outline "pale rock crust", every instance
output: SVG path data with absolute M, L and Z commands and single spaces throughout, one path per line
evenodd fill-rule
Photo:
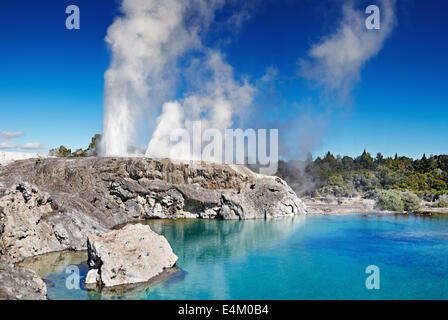
M 85 242 L 88 234 L 102 233 L 108 230 L 92 217 L 83 215 L 78 212 L 71 212 L 57 211 L 51 197 L 47 192 L 43 192 L 27 183 L 21 183 L 6 192 L 4 196 L 0 198 L 0 255 L 12 262 L 19 262 L 26 258 L 51 252 L 66 250 L 81 250 L 85 248 Z
M 246 167 L 202 162 L 175 163 L 165 159 L 133 158 L 53 158 L 20 160 L 0 167 L 0 258 L 14 264 L 32 256 L 67 250 L 86 250 L 87 236 L 104 234 L 116 226 L 149 218 L 177 219 L 182 218 L 217 219 L 264 219 L 290 216 L 307 213 L 307 207 L 281 178 L 256 174 Z M 88 279 L 95 279 L 99 276 L 92 273 Z
M 14 265 L 4 260 L 0 260 L 0 300 L 42 300 L 46 299 L 46 286 L 42 279 L 37 276 L 33 271 L 14 267 Z
M 97 284 L 108 287 L 146 282 L 160 274 L 165 270 L 174 266 L 178 258 L 173 252 L 166 238 L 152 231 L 149 226 L 140 224 L 130 224 L 121 229 L 112 231 L 101 236 L 89 236 L 88 241 L 88 264 L 91 269 L 86 278 L 86 285 Z

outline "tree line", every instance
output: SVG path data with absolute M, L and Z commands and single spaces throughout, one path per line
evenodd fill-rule
M 301 195 L 322 196 L 329 195 L 349 197 L 359 195 L 366 197 L 372 197 L 381 190 L 411 191 L 423 199 L 431 201 L 448 194 L 448 155 L 432 155 L 428 157 L 424 154 L 421 159 L 414 159 L 404 156 L 385 157 L 379 152 L 374 159 L 366 150 L 359 156 L 354 158 L 347 156 L 334 156 L 330 151 L 323 157 L 318 157 L 314 160 L 310 157 L 305 161 L 280 161 L 278 175 L 283 178 L 295 188 Z

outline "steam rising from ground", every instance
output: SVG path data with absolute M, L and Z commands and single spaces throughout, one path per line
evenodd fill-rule
M 385 41 L 391 33 L 396 23 L 395 12 L 395 0 L 380 0 L 379 4 L 381 21 L 380 30 L 370 30 L 365 27 L 365 20 L 367 16 L 362 8 L 354 8 L 354 1 L 349 1 L 344 4 L 342 10 L 342 18 L 334 32 L 328 35 L 310 48 L 307 59 L 299 59 L 299 75 L 309 80 L 326 95 L 332 95 L 336 97 L 337 101 L 344 104 L 350 98 L 353 88 L 360 79 L 361 70 L 367 61 L 377 55 L 381 50 Z M 303 123 L 309 130 L 304 134 L 299 130 L 303 130 L 304 126 L 297 126 L 288 131 L 288 136 L 300 136 L 299 144 L 294 147 L 290 142 L 286 142 L 287 150 L 283 153 L 290 154 L 299 149 L 299 161 L 290 161 L 283 164 L 282 173 L 283 178 L 291 185 L 298 195 L 302 194 L 313 189 L 315 185 L 314 181 L 304 170 L 309 160 L 305 161 L 304 156 L 319 144 L 326 126 L 327 119 L 333 106 L 329 106 L 325 113 L 314 119 L 301 116 L 295 123 Z M 294 141 L 292 138 L 287 141 Z
M 111 64 L 105 75 L 105 102 L 102 147 L 102 153 L 107 156 L 118 156 L 129 155 L 129 150 L 135 135 L 135 123 L 147 111 L 155 115 L 163 104 L 163 111 L 148 149 L 147 155 L 160 157 L 167 156 L 167 140 L 171 131 L 176 128 L 188 128 L 191 121 L 203 118 L 203 126 L 221 128 L 231 125 L 236 107 L 243 108 L 252 102 L 253 87 L 246 83 L 240 84 L 233 79 L 233 70 L 224 60 L 219 51 L 208 49 L 203 45 L 201 38 L 213 21 L 215 12 L 225 4 L 225 0 L 189 0 L 123 0 L 121 10 L 123 15 L 115 20 L 108 30 L 106 41 L 110 46 L 112 53 Z M 176 93 L 176 88 L 182 75 L 192 78 L 193 73 L 205 70 L 212 74 L 212 79 L 207 81 L 203 75 L 196 76 L 198 92 L 186 95 L 182 100 L 168 102 Z M 229 18 L 229 23 L 240 24 L 244 17 L 240 13 Z M 192 53 L 197 53 L 187 62 L 179 60 Z
M 211 129 L 218 130 L 223 137 L 224 130 L 232 127 L 234 118 L 243 115 L 252 104 L 256 89 L 246 81 L 241 83 L 235 81 L 232 67 L 225 62 L 219 52 L 209 50 L 203 61 L 196 61 L 193 72 L 201 78 L 199 82 L 203 88 L 199 92 L 190 94 L 180 101 L 167 102 L 163 106 L 163 114 L 159 117 L 157 127 L 150 142 L 146 155 L 150 157 L 167 157 L 185 160 L 199 160 L 202 154 L 191 154 L 193 159 L 183 159 L 191 153 L 185 151 L 190 149 L 190 141 L 171 142 L 170 135 L 174 129 L 185 130 L 192 133 L 193 127 L 193 121 L 201 120 L 201 130 Z M 202 80 L 201 71 L 211 75 L 210 80 Z M 213 159 L 219 162 L 223 159 Z
M 105 100 L 102 147 L 102 154 L 108 156 L 125 156 L 133 153 L 131 147 L 136 135 L 136 124 L 147 112 L 159 117 L 146 153 L 149 157 L 172 157 L 182 159 L 189 147 L 183 142 L 170 142 L 170 135 L 177 129 L 183 129 L 191 133 L 194 120 L 201 120 L 202 130 L 212 128 L 222 133 L 224 129 L 232 127 L 236 122 L 240 125 L 252 107 L 259 91 L 256 85 L 245 79 L 237 79 L 233 69 L 225 60 L 225 55 L 218 49 L 205 46 L 203 39 L 209 29 L 215 25 L 215 13 L 230 2 L 234 5 L 239 0 L 122 0 L 121 14 L 108 29 L 106 40 L 112 52 L 111 64 L 105 75 Z M 299 75 L 309 80 L 325 93 L 333 93 L 344 100 L 349 97 L 353 88 L 359 80 L 361 71 L 366 62 L 378 53 L 395 25 L 394 0 L 380 0 L 381 30 L 366 30 L 364 8 L 354 8 L 354 3 L 350 1 L 344 4 L 341 19 L 333 32 L 311 47 L 307 59 L 299 59 Z M 286 157 L 290 155 L 290 150 L 300 149 L 302 154 L 306 154 L 319 143 L 326 123 L 325 116 L 315 124 L 312 119 L 300 115 L 279 129 L 287 132 L 283 136 L 288 137 L 283 153 Z M 234 13 L 225 23 L 238 27 L 250 16 L 250 12 L 240 4 L 235 6 Z M 182 81 L 188 85 L 179 97 L 178 86 Z M 257 82 L 272 78 L 269 72 Z M 200 155 L 192 154 L 196 160 Z

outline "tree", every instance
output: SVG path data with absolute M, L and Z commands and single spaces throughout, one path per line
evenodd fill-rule
M 370 154 L 366 152 L 365 148 L 364 151 L 361 156 L 360 156 L 355 159 L 355 163 L 359 166 L 360 169 L 374 169 L 375 165 L 374 166 L 374 161 Z
M 401 196 L 404 207 L 404 210 L 409 212 L 413 212 L 417 210 L 421 207 L 421 201 L 419 197 L 412 192 L 408 191 L 402 193 Z
M 57 149 L 52 149 L 49 151 L 49 155 L 51 156 L 58 157 L 67 157 L 71 155 L 71 149 L 67 149 L 65 146 L 61 146 Z
M 76 151 L 72 153 L 71 149 L 66 148 L 65 146 L 61 146 L 57 149 L 52 149 L 48 152 L 50 156 L 61 157 L 76 157 L 97 156 L 99 153 L 99 146 L 101 138 L 101 134 L 95 134 L 92 138 L 90 143 L 87 149 L 83 150 L 85 149 L 80 148 L 76 150 Z
M 99 152 L 99 147 L 100 141 L 102 136 L 99 134 L 95 134 L 93 138 L 92 136 L 91 142 L 89 145 L 88 150 L 87 148 L 86 152 L 88 156 L 98 156 Z
M 80 148 L 80 149 L 77 150 L 70 155 L 70 156 L 75 157 L 86 157 L 86 150 L 84 150 Z
M 351 157 L 347 156 L 344 156 L 341 161 L 343 166 L 345 170 L 349 171 L 354 170 L 355 164 L 354 166 L 354 161 Z
M 378 165 L 382 165 L 383 163 L 384 158 L 382 154 L 381 153 L 377 153 L 376 160 L 375 158 L 375 163 Z

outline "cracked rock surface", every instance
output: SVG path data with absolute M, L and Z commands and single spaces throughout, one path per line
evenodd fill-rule
M 15 263 L 32 256 L 64 250 L 86 250 L 87 236 L 107 233 L 115 226 L 150 218 L 174 219 L 183 218 L 242 220 L 282 217 L 307 213 L 306 207 L 289 186 L 280 178 L 257 174 L 242 166 L 197 162 L 175 163 L 166 159 L 136 158 L 54 158 L 21 160 L 0 167 L 0 258 Z
M 21 261 L 26 258 L 51 252 L 69 249 L 74 250 L 81 250 L 85 248 L 85 242 L 88 234 L 98 234 L 109 230 L 94 218 L 88 215 L 84 216 L 81 212 L 73 211 L 57 211 L 51 197 L 47 192 L 43 192 L 27 183 L 22 183 L 9 190 L 0 200 L 0 256 L 14 263 Z
M 108 227 L 144 218 L 169 218 L 248 219 L 287 216 L 306 213 L 306 207 L 289 186 L 280 178 L 256 174 L 246 167 L 202 162 L 191 162 L 175 163 L 165 159 L 135 158 L 93 158 L 33 159 L 15 162 L 7 166 L 0 167 L 0 184 L 8 188 L 26 182 L 51 195 L 54 212 L 77 212 L 94 217 Z
M 132 284 L 146 282 L 162 273 L 166 269 L 170 268 L 174 266 L 178 258 L 173 252 L 166 238 L 152 231 L 149 226 L 140 224 L 130 224 L 119 230 L 115 230 L 100 236 L 88 236 L 88 263 L 90 270 L 86 278 L 86 285 L 99 284 L 108 287 L 126 284 Z
M 280 178 L 257 174 L 242 166 L 197 162 L 175 163 L 165 159 L 135 158 L 55 158 L 22 160 L 0 167 L 0 255 L 13 262 L 18 262 L 25 258 L 50 252 L 66 250 L 86 250 L 87 235 L 100 235 L 118 225 L 150 218 L 167 218 L 234 219 L 238 220 L 276 218 L 306 213 L 306 207 L 289 186 Z
M 33 271 L 14 267 L 14 266 L 5 260 L 0 259 L 0 300 L 42 300 L 46 299 L 46 286 L 42 279 L 37 276 Z

